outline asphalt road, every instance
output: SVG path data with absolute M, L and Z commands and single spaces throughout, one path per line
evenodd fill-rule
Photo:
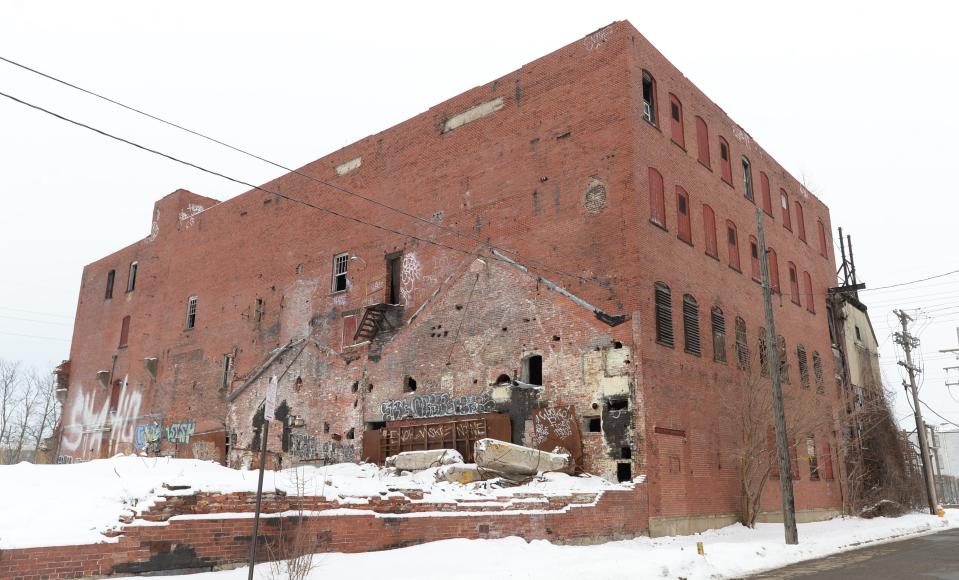
M 912 539 L 860 549 L 767 572 L 749 577 L 754 580 L 761 579 L 860 580 L 915 579 L 959 580 L 959 528 Z

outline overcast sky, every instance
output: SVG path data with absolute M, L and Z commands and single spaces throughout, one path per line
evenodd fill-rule
M 295 167 L 395 124 L 471 87 L 485 83 L 616 20 L 628 19 L 681 70 L 831 209 L 832 223 L 853 236 L 860 279 L 876 288 L 959 269 L 955 238 L 959 203 L 954 170 L 959 149 L 959 119 L 953 112 L 959 99 L 959 15 L 947 2 L 790 2 L 641 2 L 471 2 L 467 3 L 347 2 L 3 2 L 0 6 L 0 56 L 14 60 Z M 67 358 L 82 267 L 147 235 L 154 200 L 180 187 L 223 200 L 243 192 L 243 188 L 106 139 L 0 97 L 0 357 L 42 366 Z M 937 350 L 958 347 L 959 278 L 958 274 L 919 284 L 864 293 L 882 349 L 884 375 L 897 394 L 896 418 L 909 416 L 891 337 L 893 308 L 926 308 L 917 315 L 926 371 L 920 396 L 946 418 L 959 423 L 959 386 L 948 393 L 942 368 L 951 361 Z M 279 175 L 275 168 L 229 152 L 0 62 L 0 91 L 256 184 Z M 930 424 L 942 421 L 926 411 Z

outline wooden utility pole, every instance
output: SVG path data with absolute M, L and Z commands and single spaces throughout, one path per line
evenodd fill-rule
M 256 500 L 253 529 L 251 540 L 250 556 L 248 572 L 248 580 L 253 580 L 256 561 L 256 551 L 258 536 L 262 494 L 265 466 L 267 454 L 270 422 L 275 419 L 275 406 L 278 383 L 278 378 L 275 374 L 270 380 L 264 404 L 264 418 L 262 428 L 262 436 Z
M 764 224 L 761 210 L 756 208 L 756 222 L 766 324 L 767 344 L 767 360 L 769 361 L 773 395 L 773 420 L 775 428 L 784 524 L 785 542 L 789 545 L 798 544 L 798 532 L 796 522 L 792 475 L 781 383 L 779 343 L 775 329 L 772 301 L 772 289 L 770 281 L 768 261 L 764 235 Z
M 915 376 L 917 369 L 912 363 L 911 351 L 918 345 L 918 340 L 908 332 L 908 323 L 913 319 L 901 309 L 893 312 L 899 317 L 902 328 L 902 333 L 895 333 L 895 342 L 901 345 L 905 354 L 906 362 L 898 361 L 898 364 L 906 368 L 909 378 L 909 384 L 903 382 L 903 386 L 911 393 L 923 468 L 923 472 L 930 514 L 937 515 L 937 500 L 925 425 L 922 417 Z

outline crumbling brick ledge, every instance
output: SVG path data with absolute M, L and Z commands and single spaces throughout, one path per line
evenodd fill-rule
M 258 541 L 265 544 L 274 541 L 281 532 L 283 519 L 305 513 L 303 524 L 317 552 L 359 552 L 384 550 L 451 538 L 488 539 L 518 536 L 528 540 L 543 539 L 559 543 L 590 544 L 645 535 L 648 523 L 646 486 L 638 485 L 634 489 L 610 490 L 594 493 L 578 493 L 562 496 L 529 494 L 480 502 L 431 502 L 401 494 L 333 501 L 311 498 L 305 501 L 269 494 L 264 498 L 264 514 Z M 125 525 L 113 541 L 97 544 L 0 550 L 0 579 L 40 580 L 91 577 L 185 569 L 212 569 L 244 561 L 248 557 L 251 538 L 253 494 L 198 494 L 168 496 L 131 524 Z

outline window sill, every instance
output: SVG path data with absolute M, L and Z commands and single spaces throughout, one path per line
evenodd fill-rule
M 722 179 L 721 177 L 721 182 L 725 183 L 725 184 L 734 189 L 736 189 L 731 181 L 727 181 L 724 177 Z
M 641 115 L 641 117 L 646 123 L 654 128 L 661 133 L 663 133 L 661 129 L 655 121 L 646 118 L 645 115 Z
M 802 306 L 801 302 L 795 300 L 791 300 L 792 303 L 797 306 Z
M 684 352 L 691 355 L 698 357 L 700 357 L 702 356 L 701 352 L 699 353 L 689 350 L 684 348 Z
M 651 218 L 650 217 L 649 222 L 650 223 L 666 232 L 668 232 L 669 231 L 665 225 L 658 222 Z
M 667 343 L 656 338 L 655 342 L 660 345 L 669 348 L 675 348 L 673 344 Z
M 684 152 L 688 153 L 686 149 L 684 144 L 678 142 L 674 139 L 671 139 L 672 143 L 676 145 L 678 147 Z
M 768 211 L 764 208 L 763 209 L 763 213 L 768 216 L 768 217 L 774 221 L 775 221 L 775 219 L 774 214 Z
M 122 344 L 117 347 L 118 350 L 123 350 L 127 348 L 128 348 L 128 344 Z
M 720 260 L 718 256 L 718 254 L 713 254 L 708 252 L 708 251 L 704 253 L 706 254 L 705 255 L 717 261 L 718 262 L 720 262 Z
M 691 247 L 695 247 L 692 241 L 693 240 L 688 240 L 679 235 L 677 235 L 677 239 L 682 242 L 690 246 Z
M 742 271 L 740 267 L 733 266 L 731 263 L 729 266 L 729 269 L 736 271 L 738 273 L 742 274 Z
M 698 163 L 705 168 L 711 172 L 712 172 L 711 166 L 707 163 L 700 159 L 697 159 Z

